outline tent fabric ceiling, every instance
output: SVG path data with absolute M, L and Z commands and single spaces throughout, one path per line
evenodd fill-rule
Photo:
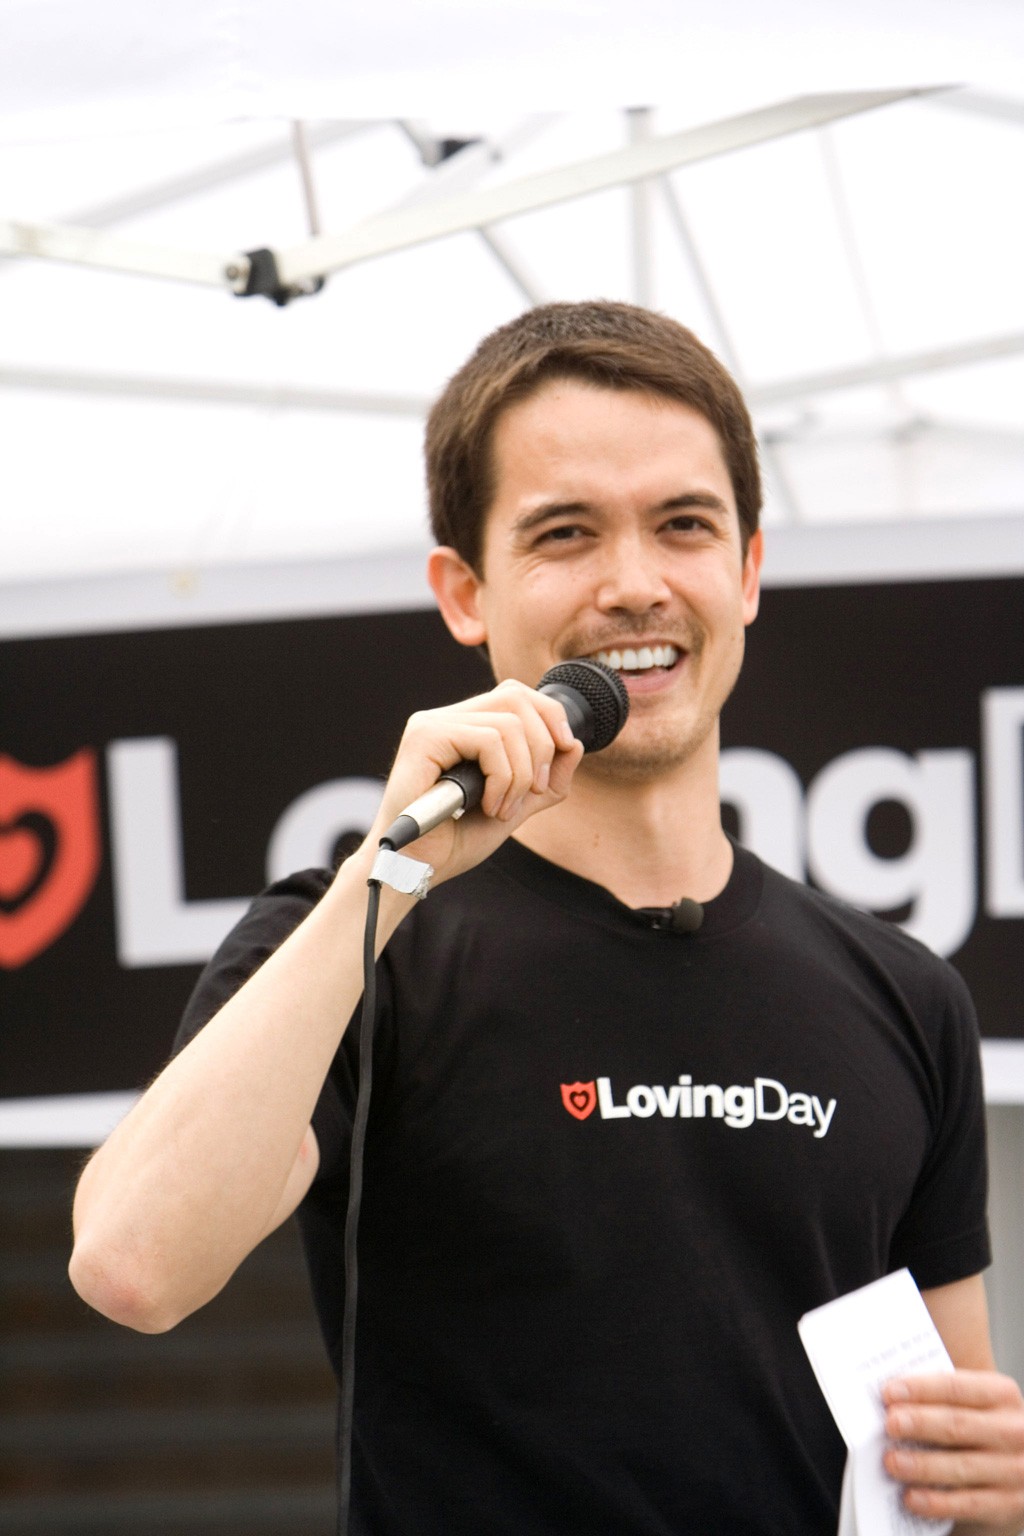
M 79 226 L 168 247 L 216 252 L 291 247 L 306 237 L 308 214 L 290 117 L 303 121 L 321 227 L 336 235 L 394 209 L 465 188 L 484 189 L 809 92 L 960 84 L 471 231 L 350 266 L 284 310 L 223 291 L 21 258 L 1 265 L 0 380 L 6 426 L 3 581 L 143 567 L 181 573 L 212 564 L 410 547 L 424 538 L 419 444 L 423 406 L 484 332 L 538 298 L 637 297 L 684 320 L 725 357 L 748 389 L 765 452 L 769 522 L 968 517 L 1024 507 L 1024 224 L 1019 209 L 1024 133 L 1024 11 L 1012 4 L 901 6 L 780 3 L 770 19 L 754 4 L 506 4 L 382 5 L 340 26 L 332 9 L 309 0 L 289 9 L 287 32 L 266 3 L 182 3 L 170 15 L 121 3 L 0 2 L 0 22 L 17 43 L 0 57 L 0 219 Z M 470 141 L 439 163 L 441 141 Z
M 967 80 L 1010 92 L 1019 87 L 1024 15 L 1015 0 L 783 0 L 588 0 L 381 0 L 374 6 L 340 8 L 323 0 L 291 0 L 286 9 L 274 0 L 176 0 L 175 6 L 139 5 L 137 0 L 2 0 L 4 45 L 0 65 L 3 139 L 49 139 L 247 118 L 381 118 L 454 112 L 458 119 L 493 110 L 495 100 L 539 111 L 684 99 L 697 122 L 759 103 L 814 91 Z

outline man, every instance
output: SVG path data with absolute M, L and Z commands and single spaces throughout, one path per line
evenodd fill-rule
M 916 1277 L 959 1372 L 890 1386 L 888 1466 L 912 1510 L 1010 1533 L 1024 1520 L 1024 1409 L 1017 1386 L 993 1370 L 980 1271 L 988 1261 L 981 1095 L 973 1014 L 955 973 L 895 929 L 782 879 L 723 835 L 718 804 L 718 723 L 757 611 L 762 547 L 756 450 L 736 385 L 688 331 L 633 306 L 583 303 L 534 310 L 488 338 L 447 388 L 427 427 L 434 549 L 428 571 L 444 620 L 459 643 L 486 648 L 498 683 L 492 692 L 408 722 L 371 836 L 335 876 L 310 871 L 268 892 L 215 958 L 188 1010 L 185 1045 L 83 1174 L 76 1203 L 75 1285 L 96 1308 L 136 1328 L 163 1330 L 213 1296 L 262 1237 L 298 1208 L 328 1350 L 340 1362 L 341 1247 L 356 1062 L 350 1019 L 359 999 L 366 882 L 383 829 L 458 759 L 479 760 L 486 782 L 480 811 L 438 827 L 408 849 L 437 872 L 423 905 L 384 886 L 379 931 L 381 1005 L 361 1236 L 352 1529 L 377 1533 L 802 1533 L 834 1531 L 844 1453 L 795 1332 L 801 1312 L 907 1263 Z M 531 688 L 554 662 L 592 656 L 622 672 L 631 700 L 630 720 L 609 749 L 585 758 L 557 702 Z M 675 932 L 667 919 L 684 895 L 705 909 L 698 932 Z

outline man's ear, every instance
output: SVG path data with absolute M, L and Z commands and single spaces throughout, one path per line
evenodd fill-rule
M 763 559 L 763 534 L 759 528 L 750 538 L 744 561 L 743 574 L 743 618 L 745 626 L 751 624 L 758 614 L 760 595 L 760 578 Z
M 483 581 L 452 547 L 438 546 L 432 550 L 428 558 L 427 576 L 442 616 L 450 632 L 457 641 L 466 646 L 480 646 L 486 643 L 486 628 L 481 615 L 479 599 Z

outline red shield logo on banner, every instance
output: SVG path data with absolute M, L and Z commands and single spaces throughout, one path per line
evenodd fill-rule
M 73 922 L 91 891 L 100 867 L 98 774 L 95 751 L 86 747 L 63 763 L 47 768 L 30 768 L 0 753 L 0 968 L 18 968 L 51 945 Z M 38 825 L 41 820 L 51 837 Z
M 583 1120 L 591 1114 L 596 1105 L 596 1088 L 594 1080 L 586 1083 L 561 1084 L 562 1102 L 569 1113 L 579 1120 Z

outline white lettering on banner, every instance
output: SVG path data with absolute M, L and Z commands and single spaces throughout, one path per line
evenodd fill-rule
M 266 867 L 268 881 L 273 882 L 302 869 L 313 867 L 331 867 L 337 838 L 348 832 L 355 832 L 362 838 L 372 825 L 381 801 L 384 786 L 380 779 L 352 777 L 325 782 L 310 789 L 289 805 L 276 824 L 268 846 Z
M 731 1129 L 746 1129 L 756 1121 L 787 1121 L 792 1125 L 812 1127 L 815 1139 L 823 1139 L 827 1134 L 837 1107 L 837 1099 L 831 1098 L 826 1104 L 816 1095 L 788 1090 L 780 1081 L 767 1077 L 756 1077 L 753 1085 L 693 1084 L 692 1074 L 682 1074 L 674 1085 L 636 1084 L 626 1091 L 624 1101 L 617 1104 L 610 1077 L 596 1077 L 597 1107 L 603 1120 L 633 1118 L 647 1119 L 657 1114 L 663 1118 L 700 1119 L 709 1118 L 720 1119 Z
M 737 810 L 741 841 L 772 865 L 797 878 L 806 879 L 806 868 L 821 888 L 865 909 L 884 912 L 910 904 L 912 912 L 900 926 L 941 955 L 953 954 L 970 935 L 977 909 L 974 755 L 963 749 L 922 752 L 914 757 L 888 748 L 866 748 L 846 753 L 825 765 L 808 788 L 805 805 L 795 803 L 796 774 L 773 754 L 733 748 L 722 753 L 722 799 Z M 998 916 L 1024 916 L 1024 826 L 1021 727 L 1024 690 L 993 690 L 986 697 L 986 799 L 989 894 L 987 910 Z M 914 830 L 910 847 L 897 858 L 874 853 L 867 840 L 867 821 L 873 807 L 890 799 L 906 806 Z
M 118 958 L 124 967 L 204 962 L 248 907 L 245 898 L 186 902 L 175 742 L 166 738 L 142 738 L 113 741 L 107 751 L 112 850 L 112 866 Z
M 108 745 L 107 760 L 118 959 L 126 967 L 200 963 L 206 961 L 249 906 L 248 897 L 186 900 L 176 743 L 165 737 L 116 740 Z M 365 836 L 374 818 L 383 791 L 381 781 L 355 777 L 320 784 L 297 798 L 280 817 L 267 848 L 267 875 L 270 882 L 303 867 L 330 865 L 336 838 L 351 830 Z
M 987 689 L 982 696 L 987 881 L 986 886 L 986 910 L 992 917 L 1024 917 L 1024 688 Z
M 942 955 L 950 955 L 966 941 L 975 919 L 978 901 L 974 754 L 964 749 L 927 750 L 912 756 L 881 746 L 850 751 L 825 764 L 804 796 L 797 773 L 782 756 L 758 749 L 734 748 L 722 753 L 721 798 L 736 807 L 741 840 L 769 863 L 798 880 L 811 874 L 820 887 L 871 911 L 911 906 L 904 928 Z M 113 740 L 106 749 L 117 945 L 120 962 L 128 967 L 203 962 L 247 907 L 247 897 L 187 901 L 175 743 L 166 737 Z M 994 918 L 1024 918 L 1024 688 L 994 688 L 982 694 L 982 719 L 986 913 Z M 275 880 L 295 869 L 329 863 L 339 835 L 369 830 L 383 790 L 378 780 L 354 776 L 312 786 L 282 811 L 267 847 L 267 879 Z M 697 1094 L 688 1078 L 679 1080 L 663 1104 L 654 1085 L 637 1099 L 638 1110 L 618 1104 L 606 1118 L 659 1115 L 724 1118 L 731 1111 Z M 898 857 L 881 857 L 867 843 L 867 822 L 873 806 L 892 799 L 905 806 L 912 822 L 912 844 Z
M 735 808 L 738 818 L 739 840 L 774 868 L 796 880 L 805 880 L 803 785 L 797 773 L 787 761 L 776 754 L 758 749 L 732 748 L 722 752 L 720 767 L 720 797 Z
M 912 914 L 901 926 L 944 956 L 958 949 L 970 933 L 976 913 L 975 860 L 974 767 L 971 753 L 962 750 L 924 751 L 913 758 L 891 749 L 867 748 L 845 754 L 822 769 L 807 792 L 808 870 L 821 888 L 854 904 L 885 911 L 913 902 Z M 882 858 L 870 850 L 865 828 L 870 809 L 888 799 L 904 804 L 912 816 L 913 836 L 909 849 L 897 858 Z

